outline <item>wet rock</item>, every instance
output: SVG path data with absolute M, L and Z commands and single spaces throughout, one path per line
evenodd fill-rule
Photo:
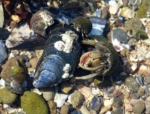
M 123 92 L 122 92 L 124 96 L 124 98 L 128 98 L 130 94 L 127 90 L 123 90 Z
M 9 91 L 5 88 L 1 89 L 0 90 L 0 102 L 6 104 L 10 104 L 14 103 L 17 99 L 17 97 L 18 95 L 13 93 Z
M 123 4 L 124 7 L 128 6 L 128 0 L 122 0 Z
M 0 28 L 2 28 L 4 23 L 4 13 L 2 3 L 0 1 Z
M 145 106 L 146 110 L 145 113 L 148 114 L 150 113 L 150 97 L 147 97 L 146 101 L 145 102 Z
M 141 21 L 139 19 L 133 18 L 134 19 L 130 19 L 130 20 L 125 22 L 124 26 L 126 30 L 128 30 L 132 32 L 132 34 L 131 34 L 133 38 L 135 38 L 137 41 L 141 39 L 147 39 L 148 37 L 145 31 L 144 26 L 143 26 Z
M 72 88 L 71 84 L 67 83 L 68 82 L 63 82 L 61 85 L 61 91 L 67 94 L 72 90 Z
M 136 114 L 142 114 L 143 110 L 144 112 L 145 106 L 144 102 L 140 101 L 136 103 L 133 107 L 133 112 Z
M 20 98 L 21 106 L 21 108 L 28 114 L 49 114 L 49 109 L 46 103 L 43 98 L 39 95 L 33 92 L 27 91 L 25 92 L 24 93 Z
M 108 16 L 108 7 L 106 5 L 101 11 L 102 15 L 101 13 L 101 18 L 106 19 Z
M 137 93 L 131 93 L 130 97 L 134 99 L 139 99 L 140 97 L 141 96 Z
M 121 106 L 123 102 L 122 101 L 119 97 L 116 97 L 114 98 L 113 99 L 112 107 L 113 106 L 117 108 Z
M 150 84 L 150 76 L 145 76 L 144 78 L 144 82 L 147 82 L 145 83 Z
M 129 38 L 126 32 L 123 30 L 119 28 L 112 30 L 111 33 L 111 41 L 114 47 L 117 51 L 121 51 L 125 49 L 124 48 L 125 46 L 128 50 L 130 48 L 128 44 L 127 43 L 129 39 Z
M 61 108 L 60 112 L 62 113 L 60 114 L 69 114 L 69 109 L 68 105 L 63 105 Z
M 109 13 L 114 15 L 115 14 L 117 13 L 119 7 L 118 3 L 117 3 L 114 1 L 109 1 Z
M 40 37 L 42 36 L 37 35 L 34 31 L 30 29 L 28 24 L 26 23 L 24 24 L 14 28 L 9 36 L 6 41 L 5 44 L 7 48 L 25 48 L 23 49 L 27 48 L 34 49 L 32 48 L 43 47 L 44 45 L 46 40 L 42 38 Z
M 127 35 L 126 31 L 123 30 L 119 28 L 115 28 L 117 29 L 111 31 L 111 36 L 113 39 L 117 39 L 117 40 L 122 42 L 123 43 L 127 43 L 129 39 L 128 35 Z
M 60 93 L 56 92 L 55 94 L 54 101 L 56 102 L 57 106 L 57 107 L 61 107 L 65 102 L 68 97 L 69 96 L 63 93 Z
M 72 104 L 73 107 L 76 108 L 80 106 L 83 102 L 84 100 L 84 96 L 78 91 L 76 90 L 71 94 L 70 95 L 68 98 L 68 102 L 71 104 Z
M 19 66 L 19 62 L 17 58 L 14 57 L 9 59 L 8 60 L 5 64 L 1 73 L 1 79 L 2 77 L 5 81 L 7 79 L 10 74 L 12 65 L 13 67 L 18 66 Z
M 150 4 L 149 0 L 143 0 L 145 1 L 142 0 L 142 2 L 136 14 L 136 17 L 139 18 L 146 18 L 147 16 L 147 12 L 150 12 Z
M 49 100 L 51 101 L 48 101 L 48 105 L 50 109 L 51 114 L 57 114 L 57 105 L 53 100 Z M 67 114 L 67 113 L 66 112 L 66 114 Z
M 121 10 L 121 14 L 120 12 L 121 16 L 122 16 L 126 18 L 134 18 L 135 14 L 135 12 L 129 8 L 127 7 L 123 7 Z
M 116 89 L 114 88 L 116 87 L 112 86 L 108 88 L 107 87 L 107 91 L 110 93 L 111 93 Z
M 84 114 L 90 114 L 90 113 L 85 106 L 82 106 L 80 109 L 81 113 Z
M 7 54 L 6 50 L 5 45 L 1 39 L 0 41 L 0 64 L 6 59 L 8 55 Z
M 138 91 L 139 87 L 139 85 L 134 77 L 131 76 L 125 79 L 125 84 L 131 91 L 136 92 Z
M 90 104 L 89 108 L 92 110 L 96 111 L 98 113 L 101 108 L 102 104 L 102 102 L 100 98 L 101 97 L 95 96 L 94 96 L 91 103 Z
M 138 90 L 138 92 L 139 96 L 143 96 L 145 93 L 145 91 L 143 87 L 140 87 Z
M 37 65 L 38 61 L 38 59 L 36 58 L 32 58 L 32 60 L 31 58 L 29 62 L 32 68 L 35 69 Z
M 133 106 L 129 103 L 125 103 L 125 110 L 128 111 L 132 111 L 133 110 Z
M 41 58 L 43 51 L 43 49 L 39 50 L 41 49 L 37 50 L 35 50 L 36 55 L 39 61 L 40 57 Z
M 112 106 L 107 107 L 103 106 L 105 107 L 102 107 L 99 113 L 99 114 L 103 114 L 112 108 L 110 107 Z
M 54 89 L 51 87 L 47 88 L 41 88 L 40 91 L 42 92 L 43 96 L 43 98 L 47 101 L 54 99 L 55 93 Z
M 122 109 L 119 107 L 117 108 L 113 111 L 112 110 L 112 114 L 123 114 L 123 109 Z

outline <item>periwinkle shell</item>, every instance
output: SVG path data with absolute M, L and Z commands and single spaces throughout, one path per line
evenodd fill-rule
M 81 48 L 80 49 L 80 44 L 78 40 L 74 42 L 73 43 L 73 47 L 71 51 L 72 52 L 67 53 L 63 51 L 61 51 L 55 48 L 54 45 L 57 41 L 62 41 L 62 34 L 64 34 L 68 31 L 74 31 L 75 34 L 78 35 L 75 31 L 74 29 L 67 25 L 61 26 L 63 25 L 58 25 L 60 26 L 55 27 L 51 32 L 48 37 L 48 39 L 45 46 L 43 54 L 38 64 L 33 83 L 34 87 L 40 88 L 45 87 L 52 86 L 57 84 L 61 82 L 62 81 L 62 77 L 64 73 L 63 69 L 66 64 L 68 64 L 71 66 L 71 70 L 68 72 L 71 76 L 72 75 L 77 64 L 79 59 Z

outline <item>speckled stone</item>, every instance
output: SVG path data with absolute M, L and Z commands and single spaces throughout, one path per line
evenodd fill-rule
M 113 99 L 112 107 L 113 106 L 117 108 L 121 106 L 122 105 L 122 101 L 119 97 L 116 97 L 114 98 Z
M 139 99 L 140 97 L 138 93 L 132 93 L 131 92 L 130 97 L 134 99 Z
M 144 82 L 147 82 L 145 83 L 150 84 L 150 76 L 145 76 L 144 78 Z
M 112 110 L 112 114 L 123 114 L 123 109 L 122 109 L 119 107 L 117 108 L 113 111 Z
M 68 99 L 69 103 L 71 103 L 74 108 L 76 108 L 80 106 L 83 102 L 84 100 L 84 96 L 78 91 L 76 90 L 71 94 L 70 95 L 68 98 L 69 100 Z
M 111 31 L 111 35 L 113 36 L 110 36 L 114 39 L 118 39 L 116 40 L 120 41 L 125 44 L 128 42 L 129 38 L 126 32 L 123 30 L 119 28 L 116 29 Z
M 136 103 L 133 107 L 133 112 L 136 114 L 142 114 L 143 110 L 144 112 L 145 106 L 144 102 L 140 101 Z
M 138 90 L 138 92 L 139 96 L 143 96 L 145 93 L 145 91 L 143 87 L 140 87 Z
M 145 112 L 146 114 L 150 114 L 150 97 L 147 97 L 146 102 L 145 100 L 145 105 L 146 111 Z
M 138 83 L 134 77 L 131 76 L 125 79 L 125 84 L 131 91 L 136 92 L 137 92 L 139 88 L 139 84 Z
M 71 84 L 70 84 L 66 82 L 62 82 L 61 87 L 61 91 L 67 94 L 72 90 L 72 88 Z
M 14 66 L 19 66 L 19 64 L 18 60 L 14 57 L 9 59 L 8 59 L 4 66 L 4 67 L 1 73 L 1 79 L 2 77 L 5 81 L 10 74 L 11 68 L 12 66 L 16 67 Z
M 55 93 L 54 89 L 49 87 L 50 88 L 41 88 L 40 91 L 42 92 L 43 96 L 43 98 L 47 101 L 54 99 Z
M 125 110 L 128 111 L 132 111 L 133 110 L 133 106 L 129 103 L 125 103 Z

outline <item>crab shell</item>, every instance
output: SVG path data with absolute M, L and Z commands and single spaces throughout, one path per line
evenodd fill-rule
M 78 31 L 82 32 L 82 31 L 86 33 L 86 34 L 90 33 L 90 32 L 92 29 L 92 25 L 91 21 L 87 18 L 82 16 L 79 16 L 71 20 L 70 24 L 73 25 L 74 28 Z
M 59 42 L 63 43 L 67 42 L 66 40 L 70 39 L 67 37 L 64 41 L 63 36 L 65 36 L 68 31 L 72 31 L 71 36 L 78 36 L 77 32 L 74 29 L 67 25 L 64 25 L 62 28 L 62 25 L 59 25 L 52 30 L 48 37 L 48 39 L 45 46 L 43 54 L 37 66 L 33 83 L 33 86 L 39 88 L 51 86 L 55 85 L 61 82 L 65 76 L 69 75 L 68 77 L 72 75 L 77 64 L 79 59 L 81 48 L 78 39 L 74 40 L 74 42 L 72 42 L 72 47 L 70 51 L 65 52 L 65 50 L 60 50 L 55 47 L 57 42 L 58 44 Z M 69 66 L 69 69 L 66 69 L 66 66 Z
M 110 75 L 116 71 L 119 67 L 120 62 L 119 61 L 119 57 L 117 52 L 116 51 L 113 47 L 113 46 L 106 38 L 101 36 L 95 35 L 96 36 L 92 36 L 91 40 L 92 44 L 88 43 L 88 44 L 83 41 L 83 44 L 92 45 L 96 47 L 97 47 L 95 51 L 91 51 L 87 52 L 81 56 L 80 60 L 79 65 L 86 64 L 87 62 L 87 67 L 84 67 L 82 68 L 86 70 L 96 66 L 93 65 L 96 65 L 99 69 L 95 71 L 97 72 L 99 70 L 103 69 L 101 73 L 98 74 L 101 76 L 105 76 Z M 89 60 L 92 60 L 92 57 L 94 61 L 90 61 L 89 63 Z M 100 61 L 99 59 L 97 62 L 96 59 L 98 59 L 99 56 Z M 104 54 L 106 54 L 107 52 L 108 56 Z M 98 61 L 99 65 L 97 65 L 97 63 Z M 107 67 L 103 67 L 104 64 L 104 66 L 108 66 Z M 100 53 L 98 54 L 95 53 Z M 102 67 L 98 67 L 101 66 L 102 66 Z M 95 55 L 93 54 L 97 54 Z M 97 55 L 97 57 L 95 56 Z M 96 62 L 95 64 L 95 60 Z M 102 56 L 103 55 L 105 56 Z M 91 66 L 88 66 L 89 65 Z

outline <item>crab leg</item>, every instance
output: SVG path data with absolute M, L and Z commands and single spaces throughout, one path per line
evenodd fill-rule
M 79 77 L 75 76 L 75 79 L 78 80 L 85 80 L 93 78 L 99 75 L 98 73 L 93 73 L 91 74 Z

